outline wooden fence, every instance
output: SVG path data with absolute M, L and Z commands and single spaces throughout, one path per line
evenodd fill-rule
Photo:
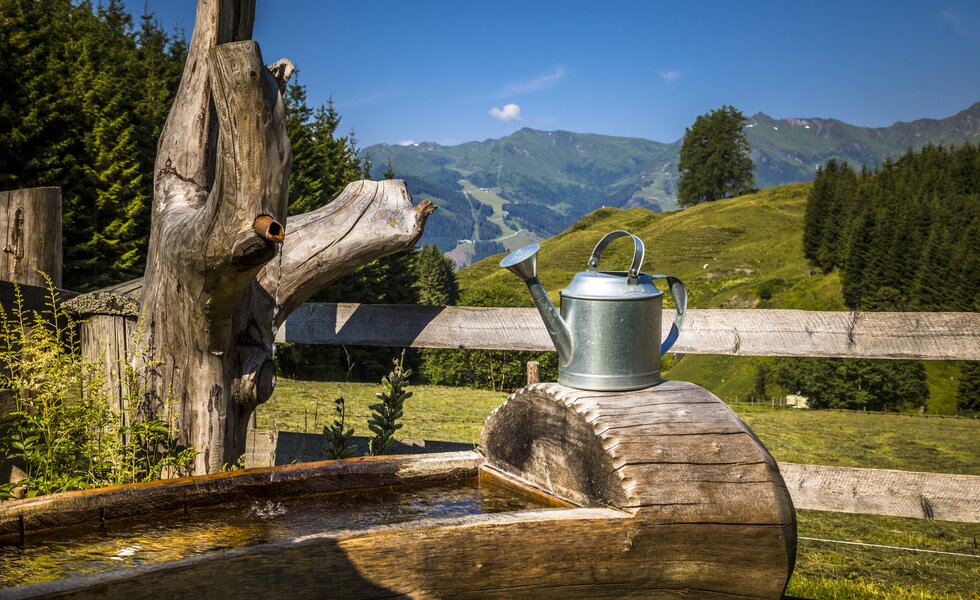
M 676 353 L 760 356 L 823 357 L 942 360 L 980 360 L 980 313 L 917 312 L 913 313 L 857 312 L 830 312 L 752 309 L 748 310 L 694 309 L 687 312 L 682 332 L 671 351 Z M 276 341 L 309 344 L 394 346 L 401 347 L 554 351 L 553 344 L 535 308 L 500 308 L 306 303 L 293 312 L 277 333 Z M 664 336 L 668 333 L 675 313 L 667 310 L 662 318 Z
M 896 313 L 818 312 L 787 310 L 691 310 L 673 352 L 749 356 L 799 356 L 942 360 L 980 360 L 980 313 Z M 535 309 L 446 307 L 307 303 L 292 314 L 277 333 L 277 342 L 315 344 L 521 350 L 554 350 L 543 324 Z M 980 476 L 925 473 L 782 463 L 780 468 L 796 508 L 980 523 Z M 26 309 L 42 309 L 47 299 L 42 290 L 22 284 L 21 291 Z M 8 282 L 0 282 L 0 302 L 9 307 L 14 287 Z M 668 325 L 672 318 L 668 310 L 663 322 Z

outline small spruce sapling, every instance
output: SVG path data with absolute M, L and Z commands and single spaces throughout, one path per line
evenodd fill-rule
M 412 392 L 406 390 L 408 379 L 413 371 L 404 368 L 405 351 L 399 359 L 393 359 L 394 368 L 381 382 L 386 391 L 375 394 L 381 402 L 370 405 L 373 414 L 368 420 L 369 429 L 376 435 L 370 440 L 369 454 L 376 456 L 384 454 L 390 449 L 394 441 L 394 434 L 396 430 L 401 428 L 402 424 L 397 422 L 403 415 L 403 409 L 404 401 L 412 396 Z
M 334 400 L 336 416 L 332 424 L 323 428 L 324 443 L 323 452 L 326 459 L 340 459 L 352 457 L 356 452 L 356 448 L 350 440 L 354 433 L 354 427 L 346 427 L 346 404 L 343 396 L 339 396 Z

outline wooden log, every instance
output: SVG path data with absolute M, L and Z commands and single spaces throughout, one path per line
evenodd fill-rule
M 273 595 L 321 596 L 325 593 L 352 599 L 391 597 L 530 598 L 672 598 L 678 595 L 712 599 L 780 598 L 792 569 L 795 552 L 795 519 L 789 497 L 770 456 L 732 412 L 710 394 L 690 384 L 667 382 L 655 389 L 616 394 L 581 392 L 553 384 L 532 385 L 511 396 L 486 422 L 479 453 L 417 457 L 381 457 L 231 473 L 64 494 L 0 506 L 0 531 L 11 531 L 22 516 L 31 527 L 93 519 L 97 510 L 114 517 L 241 497 L 260 497 L 299 490 L 316 492 L 445 477 L 449 471 L 474 472 L 502 473 L 509 482 L 527 482 L 551 497 L 556 492 L 585 506 L 527 510 L 446 518 L 431 517 L 409 522 L 322 533 L 84 577 L 19 588 L 14 597 L 43 595 L 128 597 L 218 595 L 230 588 L 253 595 L 268 593 L 270 578 L 287 571 L 291 576 L 277 579 Z M 639 443 L 615 443 L 606 433 L 629 421 L 632 406 L 656 409 L 647 415 L 673 415 L 692 426 L 699 411 L 706 415 L 698 443 L 674 444 L 672 438 L 649 434 Z M 721 440 L 710 433 L 722 414 L 740 431 Z M 692 400 L 686 412 L 677 401 Z
M 413 246 L 422 234 L 425 220 L 435 207 L 425 200 L 415 207 L 402 181 L 355 182 L 331 204 L 305 215 L 290 216 L 290 228 L 286 226 L 291 150 L 286 130 L 282 91 L 293 67 L 286 59 L 265 67 L 258 45 L 250 39 L 255 13 L 254 0 L 199 0 L 195 25 L 181 82 L 161 134 L 154 169 L 153 202 L 145 278 L 135 287 L 128 283 L 113 289 L 131 298 L 139 295 L 139 313 L 152 342 L 146 352 L 131 352 L 137 371 L 149 364 L 146 400 L 157 411 L 172 397 L 180 431 L 179 445 L 197 450 L 192 472 L 207 473 L 236 462 L 245 451 L 247 427 L 256 406 L 270 398 L 275 385 L 274 329 L 293 309 L 327 283 L 376 258 Z
M 671 351 L 678 353 L 734 355 L 946 360 L 980 360 L 980 313 L 940 313 L 819 312 L 815 311 L 702 309 L 688 311 L 680 337 Z M 496 308 L 308 303 L 298 308 L 278 330 L 276 342 L 313 344 L 554 351 L 554 346 L 535 308 Z M 668 310 L 663 317 L 664 336 L 668 331 L 674 314 Z
M 980 523 L 980 476 L 808 465 L 781 463 L 780 469 L 797 508 L 857 514 L 874 514 L 949 521 Z
M 509 473 L 553 494 L 587 506 L 612 506 L 632 513 L 638 528 L 691 524 L 703 528 L 699 537 L 688 540 L 693 553 L 706 546 L 702 551 L 771 557 L 765 564 L 739 565 L 743 575 L 755 582 L 750 588 L 714 584 L 704 589 L 710 593 L 780 598 L 793 568 L 796 549 L 795 516 L 792 501 L 773 458 L 735 413 L 710 393 L 692 384 L 668 381 L 652 388 L 631 392 L 587 392 L 549 383 L 529 386 L 515 393 L 487 419 L 478 450 L 487 457 L 487 467 Z M 661 575 L 660 583 L 666 587 L 696 585 L 699 574 L 686 573 L 676 579 Z M 726 549 L 717 546 L 728 532 L 741 530 L 746 535 Z M 647 561 L 652 569 L 659 560 L 670 562 L 674 557 L 660 548 Z M 773 536 L 754 538 L 745 528 L 766 528 Z
M 167 597 L 222 597 L 232 590 L 254 597 L 334 597 L 354 600 L 376 598 L 553 599 L 602 599 L 673 600 L 693 597 L 704 600 L 778 598 L 779 581 L 772 581 L 759 565 L 786 561 L 781 548 L 783 529 L 769 526 L 721 526 L 710 524 L 638 525 L 627 513 L 609 508 L 575 508 L 524 511 L 441 519 L 432 518 L 362 531 L 332 532 L 187 558 L 162 565 L 139 565 L 72 580 L 39 584 L 11 591 L 11 598 L 49 596 L 66 597 L 117 597 L 131 600 Z
M 97 520 L 100 510 L 116 519 L 187 507 L 209 506 L 237 500 L 245 496 L 268 497 L 330 492 L 429 480 L 475 476 L 483 457 L 473 452 L 448 452 L 411 456 L 367 457 L 243 470 L 143 483 L 130 484 L 55 494 L 23 500 L 0 503 L 0 536 L 16 534 L 22 517 L 28 531 L 73 525 Z
M 61 190 L 57 187 L 40 187 L 0 192 L 0 228 L 4 233 L 3 253 L 0 259 L 0 279 L 47 288 L 47 283 L 42 274 L 47 274 L 56 288 L 62 285 L 62 205 Z
M 79 327 L 79 341 L 83 360 L 89 363 L 101 365 L 111 410 L 120 419 L 118 425 L 123 426 L 131 425 L 126 421 L 129 412 L 125 404 L 128 396 L 127 368 L 130 364 L 129 347 L 138 325 L 136 318 L 126 316 L 99 314 L 89 314 L 84 316 L 84 320 Z

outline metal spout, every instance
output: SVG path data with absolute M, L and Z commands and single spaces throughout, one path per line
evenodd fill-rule
M 556 308 L 551 301 L 536 274 L 536 258 L 540 247 L 537 243 L 519 249 L 511 253 L 500 262 L 500 266 L 509 270 L 514 273 L 524 281 L 541 316 L 548 332 L 557 350 L 561 366 L 565 367 L 570 363 L 573 349 L 571 332 Z

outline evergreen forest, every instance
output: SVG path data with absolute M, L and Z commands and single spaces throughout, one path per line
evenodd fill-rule
M 188 43 L 183 32 L 165 32 L 149 11 L 134 20 L 119 0 L 110 0 L 95 6 L 89 1 L 55 0 L 0 0 L 0 190 L 57 185 L 63 193 L 64 285 L 69 289 L 87 290 L 143 275 L 152 191 L 152 172 L 157 140 L 181 76 Z
M 909 151 L 896 160 L 889 159 L 876 169 L 856 171 L 845 162 L 830 161 L 818 171 L 809 196 L 804 219 L 803 244 L 806 258 L 826 272 L 839 270 L 844 303 L 849 309 L 880 311 L 980 311 L 980 145 L 965 144 L 953 147 L 927 145 L 918 151 Z M 824 405 L 877 408 L 898 408 L 902 402 L 926 396 L 922 364 L 854 361 L 801 361 L 794 376 L 812 383 L 797 382 L 799 386 L 813 390 L 821 387 L 815 380 L 864 378 L 867 384 L 850 394 L 851 400 L 837 397 L 829 388 L 817 392 Z M 977 411 L 980 385 L 980 363 L 973 362 L 963 365 L 956 397 L 959 410 Z M 877 385 L 877 402 L 859 402 L 860 396 Z

